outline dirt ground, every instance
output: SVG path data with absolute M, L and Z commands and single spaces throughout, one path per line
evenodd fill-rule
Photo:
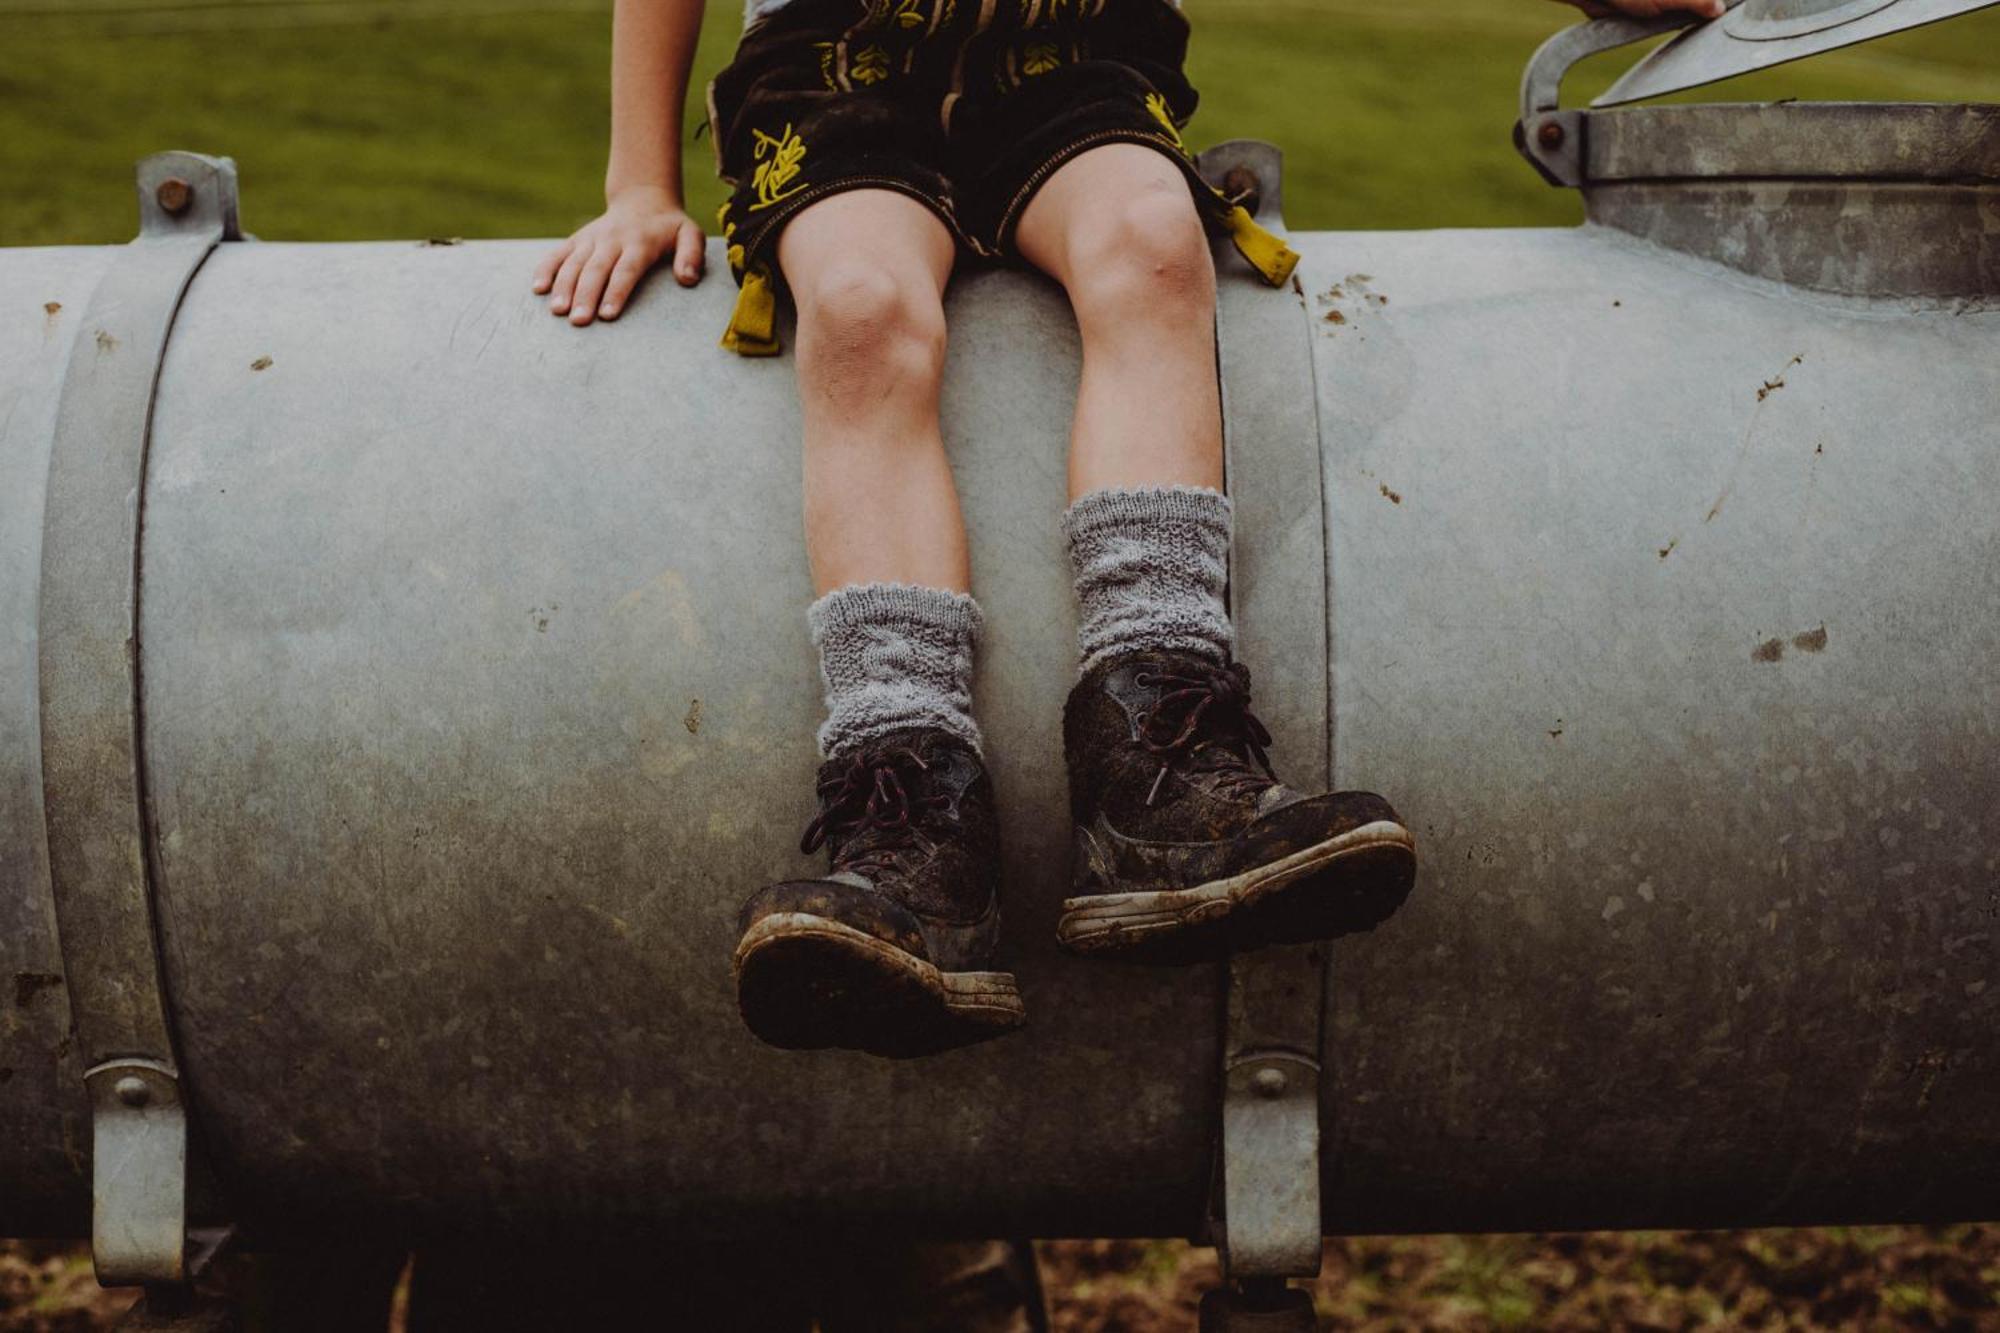
M 1315 1298 L 1323 1330 L 1476 1330 L 1520 1328 L 1555 1330 L 2000 1330 L 2000 1224 L 1936 1228 L 1898 1227 L 1806 1229 L 1785 1231 L 1596 1233 L 1536 1236 L 1361 1238 L 1329 1241 Z M 1176 1333 L 1194 1328 L 1196 1301 L 1218 1275 L 1212 1253 L 1172 1241 L 1063 1241 L 1038 1245 L 1054 1333 Z M 0 1333 L 91 1333 L 108 1328 L 131 1296 L 101 1292 L 91 1278 L 87 1253 L 76 1246 L 0 1241 Z
M 1545 1236 L 1363 1238 L 1329 1241 L 1315 1299 L 1324 1330 L 1479 1330 L 1509 1328 L 1552 1330 L 1866 1330 L 1889 1329 L 2000 1330 L 2000 1225 L 1941 1228 L 1888 1227 L 1741 1232 L 1592 1233 Z M 1212 1254 L 1176 1244 L 1121 1242 L 1064 1242 L 1041 1247 L 1055 1333 L 1164 1333 L 1192 1328 L 1195 1303 L 1217 1276 Z

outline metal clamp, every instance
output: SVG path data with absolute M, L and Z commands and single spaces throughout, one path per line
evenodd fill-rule
M 157 955 L 139 723 L 138 574 L 145 466 L 155 388 L 171 326 L 188 282 L 219 241 L 239 238 L 234 162 L 186 152 L 150 156 L 137 168 L 142 229 L 100 279 L 71 349 L 56 417 L 44 524 L 39 670 L 44 805 L 52 886 L 69 997 L 93 1115 L 93 1255 L 100 1284 L 176 1283 L 184 1278 L 187 1123 Z
M 1520 114 L 1513 131 L 1516 149 L 1551 183 L 1560 187 L 1579 187 L 1583 182 L 1589 111 L 1560 109 L 1561 85 L 1569 69 L 1585 58 L 1701 22 L 1698 16 L 1682 10 L 1649 18 L 1614 17 L 1595 19 L 1568 27 L 1552 36 L 1537 50 L 1524 71 L 1520 97 Z
M 1258 709 L 1288 767 L 1315 779 L 1330 778 L 1326 532 L 1316 401 L 1298 389 L 1313 382 L 1311 323 L 1296 278 L 1290 291 L 1272 292 L 1225 248 L 1219 248 L 1218 355 L 1224 416 L 1228 481 L 1239 537 L 1232 555 L 1231 602 L 1243 658 L 1284 667 L 1258 679 Z M 1319 1159 L 1319 1053 L 1326 978 L 1324 946 L 1275 947 L 1231 959 L 1225 993 L 1221 1125 L 1210 1226 L 1228 1278 L 1251 1289 L 1214 1293 L 1218 1310 L 1296 1311 L 1297 1301 L 1283 1280 L 1319 1273 L 1322 1229 Z M 1203 175 L 1246 200 L 1264 225 L 1282 230 L 1282 156 L 1273 145 L 1234 140 L 1201 155 Z

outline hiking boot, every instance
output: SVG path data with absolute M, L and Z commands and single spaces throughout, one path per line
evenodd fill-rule
M 752 896 L 740 914 L 741 935 L 733 960 L 740 1011 L 751 1030 L 769 1044 L 794 1049 L 845 1047 L 903 1059 L 993 1038 L 1023 1024 L 1026 1015 L 1012 974 L 987 970 L 999 934 L 997 831 L 990 780 L 972 749 L 942 730 L 898 732 L 819 768 L 819 813 L 805 831 L 801 851 L 828 849 L 831 871 L 825 878 L 774 883 Z
M 1195 653 L 1163 651 L 1121 655 L 1088 671 L 1069 696 L 1063 719 L 1074 829 L 1073 890 L 1058 924 L 1058 941 L 1073 952 L 1183 963 L 1276 943 L 1321 939 L 1372 928 L 1398 908 L 1414 883 L 1414 839 L 1385 799 L 1367 791 L 1307 796 L 1278 781 L 1265 753 L 1271 737 L 1249 709 L 1250 676 L 1242 664 L 1219 666 Z

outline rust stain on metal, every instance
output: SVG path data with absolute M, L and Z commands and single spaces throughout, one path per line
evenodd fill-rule
M 263 355 L 254 360 L 250 365 L 251 371 L 261 371 L 270 367 L 273 363 L 273 358 L 268 355 Z
M 114 351 L 119 345 L 119 340 L 113 335 L 104 329 L 100 329 L 96 332 L 95 339 L 96 347 L 101 354 Z
M 1663 561 L 1667 559 L 1677 547 L 1680 539 L 1676 536 L 1670 539 L 1668 543 L 1657 551 L 1659 559 Z
M 186 211 L 193 201 L 193 189 L 186 180 L 176 177 L 170 177 L 160 183 L 156 190 L 156 200 L 160 208 L 170 215 L 178 216 Z
M 1720 513 L 1733 488 L 1734 483 L 1752 444 L 1758 411 L 1771 393 L 1785 386 L 1785 374 L 1793 367 L 1803 364 L 1803 354 L 1796 354 L 1788 361 L 1774 377 L 1765 381 L 1757 392 L 1758 409 L 1753 409 L 1744 431 L 1737 455 L 1731 465 L 1726 479 L 1717 497 L 1704 518 L 1704 523 L 1713 521 Z
M 1792 640 L 1792 645 L 1803 652 L 1817 653 L 1823 651 L 1827 644 L 1829 634 L 1823 622 L 1818 628 L 1795 635 Z
M 702 701 L 698 698 L 692 698 L 682 724 L 691 735 L 698 734 L 703 718 L 703 708 Z
M 1782 660 L 1785 645 L 1782 639 L 1773 637 L 1758 645 L 1751 653 L 1752 661 L 1771 663 Z
M 1758 401 L 1762 402 L 1772 393 L 1786 386 L 1785 374 L 1791 367 L 1802 364 L 1803 357 L 1801 353 L 1791 358 L 1776 376 L 1763 382 L 1756 395 Z
M 1399 505 L 1404 501 L 1401 494 L 1391 489 L 1385 484 L 1380 484 L 1379 488 L 1381 495 L 1388 499 L 1393 503 Z

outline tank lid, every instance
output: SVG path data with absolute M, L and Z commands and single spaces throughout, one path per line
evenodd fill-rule
M 2000 0 L 1731 0 L 1731 6 L 1721 17 L 1692 27 L 1649 53 L 1592 104 L 1599 107 L 1612 106 L 1679 91 L 1796 60 L 1984 8 Z

